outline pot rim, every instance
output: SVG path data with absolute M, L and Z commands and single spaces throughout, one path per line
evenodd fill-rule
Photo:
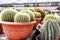
M 12 22 L 0 21 L 1 24 L 6 24 L 10 25 L 8 24 L 13 25 L 25 25 L 29 24 L 33 24 L 37 21 L 33 20 L 35 21 L 27 22 L 22 22 L 18 23 L 16 22 Z

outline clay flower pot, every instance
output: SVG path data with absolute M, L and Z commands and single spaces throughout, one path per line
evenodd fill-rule
M 33 19 L 37 22 L 34 24 L 34 28 L 35 27 L 41 22 L 41 18 L 37 18 Z
M 57 38 L 57 40 L 60 40 L 60 33 Z
M 1 22 L 0 25 L 0 34 L 2 34 L 3 30 Z
M 14 22 L 16 23 L 12 22 L 1 22 L 3 27 L 3 31 L 8 38 L 11 39 L 23 39 L 28 37 L 31 33 L 33 29 L 34 23 L 37 21 L 33 21 L 31 22 L 22 23 L 18 23 Z

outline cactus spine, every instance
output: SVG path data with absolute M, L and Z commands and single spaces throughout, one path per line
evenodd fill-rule
M 59 27 L 58 29 L 59 26 L 57 21 L 55 20 L 50 20 L 46 21 L 46 23 L 44 25 L 43 31 L 42 29 L 40 36 L 41 35 L 40 39 L 41 37 L 41 40 L 56 40 L 57 38 L 57 36 L 59 32 Z
M 16 14 L 14 18 L 14 22 L 30 22 L 30 16 L 27 14 L 25 13 L 21 14 L 23 13 L 20 13 Z
M 9 9 L 4 9 L 1 13 L 1 20 L 4 21 L 13 22 L 14 21 L 14 17 L 17 12 L 16 10 L 8 8 Z

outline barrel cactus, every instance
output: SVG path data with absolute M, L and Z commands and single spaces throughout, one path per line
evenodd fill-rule
M 21 14 L 23 13 L 20 13 L 16 14 L 14 18 L 14 22 L 30 22 L 30 16 L 27 14 L 25 13 Z
M 47 14 L 43 20 L 43 23 L 49 19 L 56 19 L 56 17 L 55 16 L 51 14 Z
M 59 26 L 57 21 L 55 20 L 50 20 L 46 21 L 46 23 L 44 25 L 44 27 L 41 32 L 40 36 L 40 40 L 57 40 L 57 37 L 59 33 Z
M 1 13 L 1 19 L 2 21 L 13 22 L 14 21 L 14 17 L 17 12 L 17 11 L 11 8 L 7 8 L 9 9 L 4 9 Z
M 38 12 L 32 12 L 35 14 L 35 18 L 40 18 L 41 16 L 42 15 Z
M 37 7 L 33 9 L 37 12 L 44 13 L 46 12 L 42 9 L 38 7 Z
M 30 8 L 29 10 L 32 10 L 30 11 L 35 12 L 35 10 Z
M 58 16 L 55 16 L 57 21 L 59 24 L 60 27 L 60 16 L 56 15 Z
M 22 10 L 19 12 L 26 13 L 30 16 L 32 22 L 34 20 L 35 16 L 32 11 L 28 10 Z

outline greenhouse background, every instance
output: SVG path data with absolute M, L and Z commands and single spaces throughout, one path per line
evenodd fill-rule
M 0 0 L 0 40 L 12 40 L 10 39 L 15 40 L 21 40 L 19 39 L 24 40 L 60 40 L 60 0 Z

